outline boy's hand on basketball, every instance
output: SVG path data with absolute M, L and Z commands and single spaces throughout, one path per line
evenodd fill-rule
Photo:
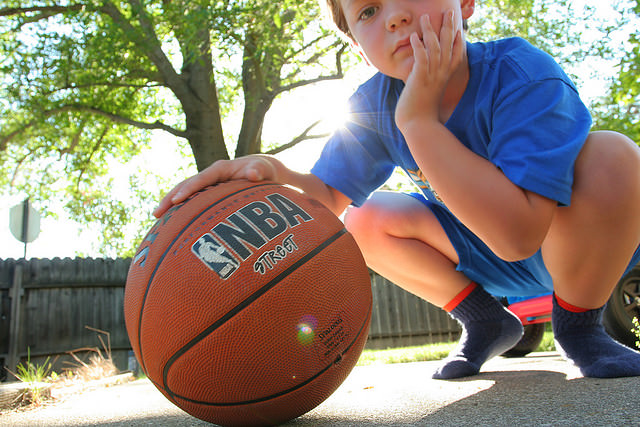
M 422 41 L 417 33 L 413 33 L 410 38 L 414 59 L 413 67 L 407 79 L 406 84 L 397 104 L 395 115 L 396 122 L 401 130 L 408 126 L 415 120 L 422 122 L 426 119 L 439 121 L 440 105 L 445 89 L 450 77 L 462 60 L 463 42 L 460 30 L 455 28 L 454 21 L 454 10 L 448 10 L 443 15 L 443 19 L 439 36 L 435 33 L 428 15 L 420 16 L 420 25 L 422 33 Z
M 241 179 L 246 179 L 253 182 L 268 180 L 279 182 L 278 177 L 278 168 L 285 168 L 279 161 L 272 157 L 261 155 L 253 155 L 231 160 L 223 160 L 217 161 L 199 173 L 185 180 L 172 189 L 160 202 L 157 208 L 154 210 L 153 215 L 158 218 L 164 214 L 172 206 L 181 203 L 190 196 L 206 187 L 217 183 Z

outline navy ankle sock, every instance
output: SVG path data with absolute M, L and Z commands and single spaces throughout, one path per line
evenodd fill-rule
M 553 300 L 552 323 L 556 345 L 564 357 L 576 365 L 584 376 L 602 378 L 640 376 L 640 353 L 613 340 L 606 332 L 601 322 L 604 307 L 579 313 L 566 310 L 559 305 L 554 294 Z
M 513 347 L 521 339 L 523 332 L 523 327 L 519 319 L 479 285 L 449 313 L 462 325 L 462 334 L 458 345 L 449 355 L 432 376 L 436 379 L 453 379 L 477 374 L 485 361 Z

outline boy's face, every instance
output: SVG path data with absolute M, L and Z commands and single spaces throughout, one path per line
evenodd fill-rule
M 419 22 L 419 17 L 428 14 L 435 33 L 439 36 L 444 12 L 454 10 L 454 28 L 462 31 L 462 21 L 469 18 L 473 12 L 475 0 L 340 0 L 341 5 L 348 25 L 357 45 L 370 64 L 386 75 L 406 81 L 413 65 L 413 52 L 408 37 L 415 31 L 422 40 L 422 33 Z

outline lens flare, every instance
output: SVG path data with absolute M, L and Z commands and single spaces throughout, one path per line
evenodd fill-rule
M 312 343 L 315 335 L 315 328 L 317 324 L 317 320 L 312 316 L 308 315 L 303 317 L 297 325 L 297 339 L 299 343 L 306 346 Z

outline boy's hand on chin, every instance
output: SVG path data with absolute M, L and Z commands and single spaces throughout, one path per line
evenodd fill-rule
M 428 14 L 420 17 L 420 24 L 423 36 L 422 41 L 417 33 L 413 33 L 410 38 L 414 57 L 414 62 L 412 70 L 407 78 L 405 87 L 398 101 L 395 114 L 396 123 L 402 132 L 416 122 L 423 123 L 427 120 L 439 121 L 440 103 L 450 77 L 462 60 L 462 37 L 460 31 L 454 31 L 454 13 L 452 9 L 443 14 L 443 19 L 439 38 L 432 28 Z

